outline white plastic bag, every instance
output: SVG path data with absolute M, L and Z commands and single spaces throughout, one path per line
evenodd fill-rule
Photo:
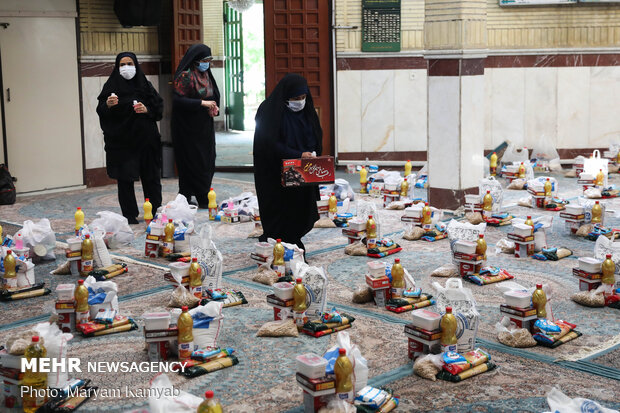
M 160 208 L 160 212 L 166 215 L 168 219 L 179 220 L 188 223 L 194 220 L 195 215 L 197 210 L 197 206 L 189 204 L 185 196 L 179 193 L 174 200 L 169 202 L 164 206 Z
M 338 348 L 345 348 L 347 356 L 353 365 L 355 382 L 354 392 L 357 392 L 366 386 L 368 378 L 368 367 L 367 360 L 362 355 L 357 345 L 351 343 L 350 337 L 348 331 L 342 331 L 337 333 L 337 345 L 331 348 L 323 355 L 328 360 L 328 364 L 326 370 L 328 372 L 333 369 L 335 360 L 338 357 Z
M 149 408 L 151 413 L 192 413 L 196 412 L 203 399 L 181 390 L 175 390 L 166 374 L 159 374 L 152 379 L 150 385 L 152 391 L 149 392 Z M 179 396 L 172 396 L 177 393 Z
M 559 161 L 560 157 L 558 152 L 554 146 L 551 141 L 547 136 L 544 134 L 537 139 L 535 144 L 531 155 L 531 159 L 549 161 L 557 159 Z
M 39 336 L 43 338 L 44 345 L 47 351 L 47 357 L 51 359 L 55 359 L 62 362 L 67 356 L 68 341 L 72 339 L 73 335 L 69 333 L 63 333 L 55 323 L 44 322 L 37 324 L 33 329 L 38 332 Z M 47 385 L 51 388 L 61 388 L 65 386 L 69 379 L 67 371 L 63 372 L 61 370 L 63 369 L 56 369 L 57 371 L 47 373 Z
M 552 196 L 556 197 L 559 189 L 557 179 L 553 177 L 542 176 L 532 179 L 528 179 L 527 184 L 528 188 L 536 191 L 537 192 L 544 192 L 544 185 L 547 179 L 548 178 L 552 185 Z
M 223 256 L 217 248 L 212 240 L 212 230 L 210 224 L 206 223 L 197 229 L 197 234 L 190 236 L 190 249 L 192 258 L 196 258 L 202 269 L 202 280 L 203 289 L 215 289 L 220 288 L 222 273 Z
M 309 266 L 302 261 L 298 261 L 292 266 L 294 278 L 301 278 L 306 289 L 309 301 L 308 307 L 306 311 L 308 317 L 319 317 L 325 310 L 326 302 L 327 286 L 328 280 L 322 267 Z
M 615 270 L 615 274 L 620 274 L 620 241 L 615 241 L 615 235 L 616 231 L 613 231 L 612 236 L 612 240 L 604 236 L 599 236 L 595 242 L 594 251 L 594 257 L 601 260 L 607 259 L 606 258 L 607 253 L 612 255 L 611 259 L 616 263 Z
M 502 156 L 501 161 L 502 164 L 507 164 L 516 162 L 520 163 L 521 162 L 525 162 L 529 161 L 529 157 L 527 148 L 518 148 L 512 143 L 508 143 L 508 145 Z
M 556 413 L 583 413 L 587 412 L 598 413 L 620 413 L 618 410 L 605 408 L 595 401 L 589 399 L 579 398 L 571 398 L 567 396 L 561 391 L 554 387 L 547 395 L 547 400 L 551 412 Z
M 477 310 L 475 300 L 470 289 L 463 287 L 461 278 L 451 278 L 446 281 L 445 287 L 441 286 L 438 282 L 433 282 L 433 288 L 437 291 L 436 302 L 438 310 L 444 310 L 448 306 L 452 307 L 454 314 L 458 321 L 457 337 L 458 341 L 458 349 L 459 353 L 463 353 L 474 350 L 480 316 Z
M 447 227 L 448 239 L 449 237 L 451 251 L 454 252 L 454 246 L 457 241 L 468 241 L 475 242 L 479 239 L 479 234 L 484 234 L 486 227 L 486 223 L 482 223 L 475 225 L 465 222 L 459 222 L 453 219 L 449 223 Z
M 326 406 L 321 408 L 317 413 L 356 413 L 357 411 L 356 407 L 352 404 L 346 401 L 336 398 L 332 398 Z
M 605 176 L 604 181 L 604 186 L 608 186 L 608 159 L 604 158 L 601 158 L 599 150 L 594 150 L 591 157 L 584 159 L 584 173 L 590 174 L 595 178 L 601 169 Z
M 481 179 L 479 182 L 479 186 L 480 202 L 482 202 L 482 199 L 488 190 L 493 199 L 493 212 L 500 212 L 503 200 L 503 190 L 501 185 L 499 181 L 492 176 Z
M 54 260 L 55 258 L 54 250 L 56 246 L 56 240 L 55 235 L 51 227 L 50 222 L 47 218 L 43 218 L 36 223 L 30 220 L 26 220 L 20 232 L 22 233 L 23 241 L 25 247 L 33 248 L 38 245 L 44 246 L 47 252 L 42 258 L 49 260 Z
M 88 276 L 84 281 L 84 285 L 87 289 L 91 289 L 96 293 L 105 293 L 105 299 L 100 303 L 92 305 L 89 305 L 90 315 L 91 319 L 94 319 L 100 309 L 115 309 L 118 313 L 119 307 L 117 293 L 118 291 L 118 287 L 116 283 L 112 281 L 98 281 L 92 276 Z M 89 292 L 89 299 L 90 297 L 90 290 Z
M 129 225 L 127 218 L 119 214 L 109 211 L 101 211 L 97 213 L 98 217 L 90 224 L 89 228 L 93 231 L 101 230 L 105 234 L 104 238 L 108 240 L 108 245 L 110 249 L 116 249 L 124 245 L 128 245 L 133 241 L 134 237 L 133 231 Z
M 217 347 L 217 341 L 222 328 L 223 320 L 222 310 L 223 306 L 223 302 L 211 301 L 205 305 L 196 307 L 188 312 L 192 316 L 193 322 L 193 329 L 194 347 L 198 349 L 205 349 Z

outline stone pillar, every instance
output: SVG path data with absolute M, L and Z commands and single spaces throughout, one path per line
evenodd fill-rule
M 428 62 L 428 103 L 427 107 L 428 145 L 429 200 L 432 206 L 439 208 L 455 209 L 464 203 L 464 193 L 477 193 L 479 180 L 483 177 L 484 128 L 485 122 L 484 66 L 487 51 L 486 12 L 487 0 L 426 0 L 424 32 L 425 46 L 425 57 Z

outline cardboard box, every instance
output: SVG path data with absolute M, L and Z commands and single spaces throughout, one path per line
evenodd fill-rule
M 334 164 L 334 158 L 330 156 L 320 156 L 322 157 L 295 159 L 287 159 L 282 161 L 282 186 L 289 187 L 330 183 L 334 183 L 335 179 Z
M 387 302 L 390 298 L 390 288 L 384 288 L 386 289 L 381 289 L 373 290 L 373 294 L 375 303 L 377 307 L 381 308 L 385 307 Z
M 588 291 L 595 290 L 602 284 L 601 280 L 594 280 L 581 277 L 577 277 L 579 281 L 579 290 L 582 291 Z
M 389 288 L 390 286 L 390 282 L 389 278 L 385 275 L 381 277 L 377 278 L 374 278 L 369 275 L 366 275 L 366 282 L 369 287 L 374 290 L 379 289 Z

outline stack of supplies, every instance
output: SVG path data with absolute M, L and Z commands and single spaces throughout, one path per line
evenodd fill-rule
M 476 349 L 462 355 L 456 352 L 447 352 L 443 354 L 443 358 L 444 364 L 442 370 L 438 373 L 437 378 L 443 380 L 454 382 L 458 382 L 495 369 L 496 365 L 491 360 L 491 356 L 487 353 L 480 349 Z
M 553 322 L 546 319 L 539 319 L 534 323 L 533 332 L 534 332 L 533 337 L 538 343 L 546 347 L 554 348 L 581 336 L 583 334 L 575 330 L 576 325 L 562 320 L 557 320 Z

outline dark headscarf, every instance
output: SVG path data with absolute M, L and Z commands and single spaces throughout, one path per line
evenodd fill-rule
M 204 58 L 212 56 L 211 49 L 203 43 L 191 45 L 177 67 L 174 76 L 175 93 L 178 95 L 193 98 L 204 99 L 208 97 L 216 101 L 216 103 L 219 107 L 220 93 L 210 68 L 206 70 L 206 74 L 198 71 L 195 64 Z M 213 91 L 211 96 L 206 96 L 203 91 L 206 79 L 203 78 L 207 76 Z

